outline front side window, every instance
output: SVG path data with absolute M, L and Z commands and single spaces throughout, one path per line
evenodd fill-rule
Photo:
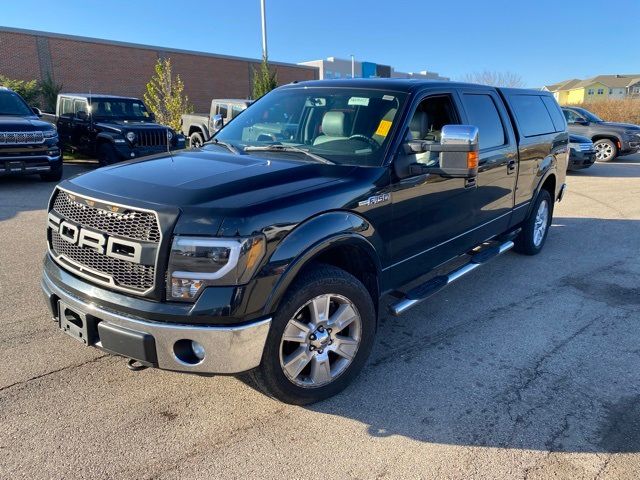
M 494 101 L 489 94 L 464 94 L 463 99 L 464 106 L 470 124 L 479 128 L 479 145 L 480 149 L 486 149 L 504 145 L 506 140 L 504 128 L 499 114 Z
M 398 113 L 404 105 L 406 93 L 371 89 L 318 87 L 314 88 L 296 88 L 276 89 L 253 104 L 240 116 L 217 133 L 215 139 L 225 142 L 246 153 L 257 154 L 256 147 L 262 147 L 260 154 L 265 154 L 265 147 L 274 147 L 267 154 L 286 156 L 291 159 L 313 161 L 312 156 L 300 152 L 296 153 L 292 149 L 302 150 L 316 156 L 315 162 L 323 159 L 329 163 L 369 166 L 380 166 L 384 160 L 384 154 Z M 282 151 L 291 146 L 288 152 Z M 275 151 L 278 146 L 280 151 Z
M 79 112 L 83 112 L 88 115 L 88 105 L 86 101 L 82 100 L 76 99 L 73 104 L 73 114 L 77 116 Z
M 217 108 L 217 114 L 221 115 L 223 118 L 227 118 L 227 105 L 225 104 L 219 104 Z
M 440 143 L 441 139 L 442 128 L 446 125 L 453 124 L 459 124 L 457 113 L 450 95 L 441 95 L 437 96 L 429 97 L 421 102 L 414 113 L 409 124 L 408 140 L 421 140 L 431 143 Z M 439 152 L 425 152 L 416 154 L 416 162 L 431 166 L 438 165 L 439 159 Z
M 33 115 L 33 112 L 23 99 L 17 93 L 10 91 L 0 91 L 0 115 L 15 116 L 29 116 Z

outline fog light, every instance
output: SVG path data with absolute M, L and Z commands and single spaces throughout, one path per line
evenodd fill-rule
M 191 343 L 191 347 L 195 356 L 200 360 L 203 360 L 205 357 L 205 350 L 203 346 L 197 342 L 196 341 L 192 341 Z
M 173 277 L 171 284 L 171 295 L 173 298 L 192 299 L 194 298 L 202 287 L 204 283 L 200 280 L 188 279 L 177 278 Z

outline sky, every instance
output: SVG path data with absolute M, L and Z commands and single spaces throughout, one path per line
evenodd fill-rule
M 619 0 L 612 2 L 597 0 L 387 0 L 266 0 L 269 59 L 276 61 L 295 63 L 329 57 L 349 58 L 352 53 L 358 60 L 390 65 L 399 71 L 434 71 L 456 80 L 468 73 L 485 70 L 514 72 L 522 77 L 527 87 L 538 87 L 571 78 L 586 78 L 600 74 L 640 73 L 640 0 Z M 188 2 L 161 0 L 111 0 L 107 2 L 91 0 L 22 0 L 3 2 L 0 15 L 0 26 L 14 27 L 253 58 L 261 57 L 260 0 L 204 0 Z M 40 12 L 34 15 L 25 12 Z

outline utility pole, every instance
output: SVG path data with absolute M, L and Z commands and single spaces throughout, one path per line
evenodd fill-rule
M 265 60 L 268 58 L 267 45 L 266 21 L 266 13 L 265 0 L 260 0 L 261 4 L 261 13 L 262 35 L 262 55 Z
M 351 77 L 352 79 L 355 78 L 355 64 L 354 55 L 352 54 L 350 55 L 351 59 Z

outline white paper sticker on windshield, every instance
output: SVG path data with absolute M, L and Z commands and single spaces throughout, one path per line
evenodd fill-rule
M 385 95 L 381 98 L 386 101 L 391 101 L 395 100 L 395 97 L 391 95 Z
M 348 103 L 348 105 L 353 106 L 368 106 L 369 104 L 369 98 L 367 97 L 350 97 Z

